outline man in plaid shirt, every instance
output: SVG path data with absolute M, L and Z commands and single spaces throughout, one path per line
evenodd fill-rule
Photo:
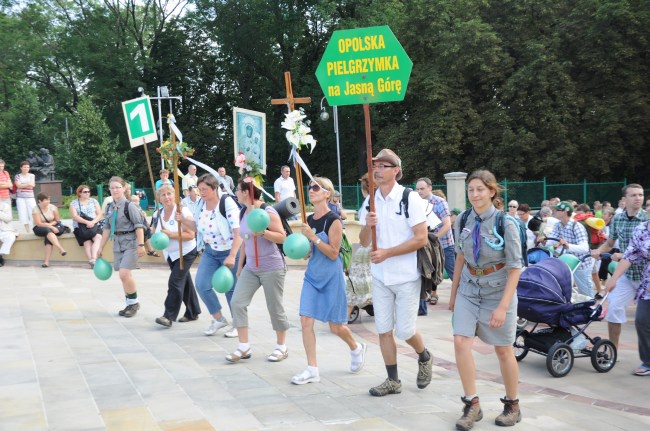
M 619 249 L 624 252 L 627 248 L 635 228 L 649 218 L 647 213 L 642 210 L 644 194 L 644 188 L 638 184 L 629 184 L 622 189 L 623 200 L 626 202 L 624 211 L 615 215 L 610 224 L 610 234 L 608 240 L 597 249 L 592 251 L 591 255 L 596 258 L 600 257 L 601 253 L 607 253 L 614 247 L 615 241 L 619 240 Z M 617 348 L 623 323 L 627 321 L 625 308 L 631 304 L 642 278 L 643 264 L 631 265 L 624 275 L 619 278 L 616 284 L 616 289 L 612 290 L 608 298 L 608 307 L 606 317 L 608 324 L 609 339 Z M 610 257 L 614 261 L 620 261 L 623 253 L 615 253 Z
M 591 274 L 594 264 L 594 260 L 589 253 L 589 243 L 586 229 L 581 223 L 571 220 L 573 209 L 572 205 L 566 201 L 562 201 L 553 207 L 554 211 L 554 215 L 560 222 L 555 224 L 549 237 L 559 239 L 559 241 L 549 240 L 550 244 L 558 247 L 562 246 L 566 247 L 565 253 L 571 254 L 581 259 L 581 263 L 574 272 L 574 279 L 578 288 L 578 293 L 585 295 L 591 298 L 594 296 L 594 288 Z
M 433 231 L 440 241 L 444 254 L 444 267 L 448 275 L 450 280 L 453 280 L 454 272 L 455 260 L 454 239 L 449 207 L 447 201 L 441 197 L 434 195 L 432 189 L 432 181 L 428 178 L 424 177 L 417 180 L 416 185 L 416 190 L 421 198 L 428 202 L 426 213 L 427 215 L 432 211 L 440 220 L 443 223 Z M 435 290 L 438 286 L 434 286 L 430 303 L 433 305 L 437 304 L 439 298 Z

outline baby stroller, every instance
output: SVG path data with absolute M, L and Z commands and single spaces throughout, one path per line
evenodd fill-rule
M 546 356 L 547 371 L 554 377 L 563 377 L 571 371 L 575 358 L 590 357 L 592 365 L 596 371 L 603 373 L 610 371 L 616 363 L 617 349 L 611 341 L 597 337 L 591 338 L 585 331 L 592 322 L 603 320 L 601 303 L 593 300 L 577 303 L 571 303 L 572 284 L 572 272 L 562 260 L 550 258 L 529 267 L 521 275 L 517 289 L 518 303 L 518 316 L 531 322 L 535 322 L 530 330 L 518 327 L 514 347 L 514 351 L 517 361 L 523 360 L 529 351 Z M 549 325 L 537 330 L 540 324 Z
M 348 317 L 348 324 L 352 324 L 360 318 L 361 310 L 365 310 L 370 316 L 374 316 L 374 310 L 372 302 L 372 280 L 370 271 L 369 248 L 359 246 L 355 245 L 351 260 L 350 266 L 346 274 L 346 294 L 348 303 L 350 307 L 350 314 Z

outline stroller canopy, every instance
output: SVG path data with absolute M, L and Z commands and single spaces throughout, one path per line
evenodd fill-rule
M 518 316 L 534 322 L 559 325 L 561 314 L 572 309 L 571 299 L 572 283 L 572 275 L 568 266 L 560 260 L 551 258 L 532 265 L 522 272 L 517 288 L 518 304 Z

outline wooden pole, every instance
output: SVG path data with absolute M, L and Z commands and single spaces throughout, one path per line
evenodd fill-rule
M 311 97 L 294 97 L 292 89 L 291 76 L 290 72 L 286 71 L 284 74 L 285 85 L 287 94 L 287 97 L 282 99 L 274 99 L 271 101 L 272 105 L 287 104 L 289 108 L 289 112 L 292 112 L 295 108 L 295 104 L 306 104 L 311 102 Z M 300 203 L 302 223 L 306 223 L 306 214 L 302 175 L 302 171 L 300 165 L 294 161 L 294 165 L 296 172 L 296 184 L 298 191 L 298 198 Z M 295 151 L 299 154 L 298 150 Z
M 178 162 L 178 153 L 176 150 L 176 137 L 172 129 L 170 127 L 171 138 L 172 144 L 174 148 L 172 168 L 174 172 L 174 187 L 175 193 L 176 207 L 177 211 L 181 211 L 180 200 L 180 196 L 178 178 L 178 170 L 176 169 Z M 179 221 L 178 226 L 178 236 L 180 259 L 180 269 L 183 270 L 184 264 L 184 260 L 182 247 L 181 224 Z
M 373 154 L 372 150 L 371 129 L 369 106 L 369 104 L 363 104 L 365 126 L 366 144 L 367 160 L 368 170 L 369 192 L 369 212 L 375 212 L 374 189 L 374 178 L 372 164 L 372 160 Z M 371 227 L 372 246 L 372 250 L 377 250 L 376 226 Z
M 143 145 L 149 173 L 151 184 L 152 189 L 153 191 L 155 207 L 157 210 L 158 206 L 157 195 L 155 188 L 155 185 L 150 159 L 149 157 L 147 143 L 145 142 L 143 137 Z

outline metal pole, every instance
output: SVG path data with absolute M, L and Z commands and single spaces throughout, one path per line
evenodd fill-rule
M 159 122 L 159 146 L 162 147 L 163 139 L 163 124 L 161 107 L 161 103 L 160 86 L 158 86 L 157 89 L 157 95 Z M 161 162 L 161 169 L 164 169 L 164 159 L 161 154 L 160 160 Z M 156 191 L 154 188 L 153 192 L 156 193 Z
M 334 126 L 336 138 L 337 159 L 338 169 L 338 178 L 340 197 L 340 201 L 342 207 L 343 205 L 343 196 L 341 170 L 340 148 L 339 143 L 339 137 L 338 114 L 338 107 L 334 106 L 333 108 Z

